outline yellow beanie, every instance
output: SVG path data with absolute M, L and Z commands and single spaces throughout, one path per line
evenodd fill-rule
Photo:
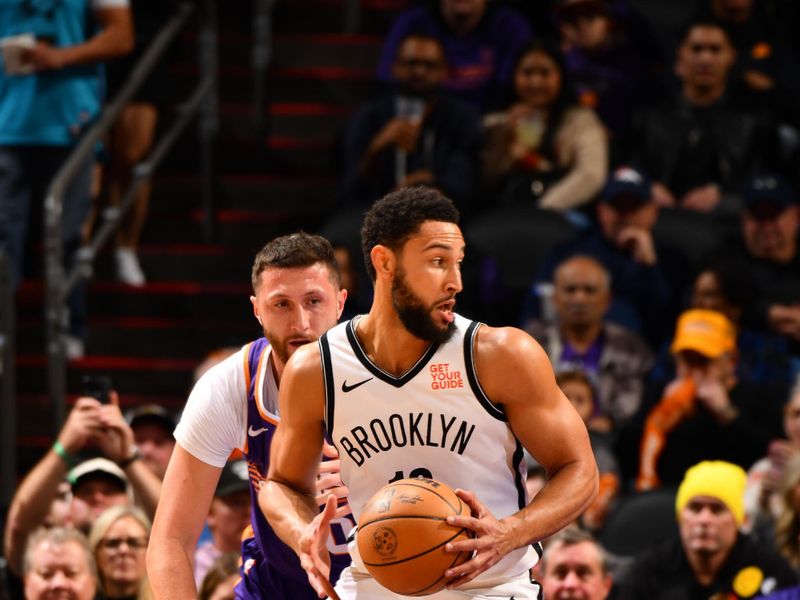
M 678 490 L 676 498 L 676 510 L 678 515 L 691 499 L 697 496 L 707 496 L 715 498 L 724 503 L 733 515 L 738 525 L 743 523 L 745 514 L 744 507 L 744 495 L 747 478 L 745 471 L 739 466 L 723 461 L 703 461 L 688 469 Z

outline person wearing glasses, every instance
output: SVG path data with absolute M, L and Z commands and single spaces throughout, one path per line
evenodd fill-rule
M 110 600 L 132 600 L 138 597 L 146 576 L 146 552 L 151 526 L 150 520 L 141 510 L 133 506 L 114 506 L 102 513 L 95 522 L 89 535 L 89 543 L 97 564 L 100 585 L 103 596 Z

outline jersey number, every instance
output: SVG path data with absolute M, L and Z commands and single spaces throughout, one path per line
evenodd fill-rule
M 408 478 L 420 478 L 433 479 L 431 472 L 425 468 L 414 468 L 409 474 Z M 391 483 L 406 478 L 403 471 L 396 471 L 393 477 L 388 481 Z

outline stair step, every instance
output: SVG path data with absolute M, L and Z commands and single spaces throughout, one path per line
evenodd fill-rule
M 318 140 L 333 141 L 341 135 L 352 112 L 351 107 L 332 104 L 291 102 L 287 103 L 274 103 L 265 107 L 265 116 L 269 133 L 277 139 L 297 139 L 312 143 Z M 238 139 L 253 135 L 254 129 L 253 116 L 254 110 L 252 102 L 231 102 L 220 105 L 221 130 L 223 134 Z
M 333 176 L 311 176 L 234 173 L 229 172 L 219 177 L 219 194 L 216 200 L 218 207 L 245 210 L 267 210 L 279 213 L 294 212 L 315 214 L 326 210 L 336 193 L 337 181 Z M 174 172 L 158 175 L 154 182 L 151 215 L 178 210 L 196 209 L 199 205 L 201 182 L 197 174 L 190 172 Z
M 91 317 L 88 324 L 89 334 L 86 349 L 87 356 L 104 355 L 111 353 L 124 357 L 136 357 L 190 359 L 198 362 L 211 351 L 223 347 L 238 347 L 261 333 L 251 311 L 237 315 L 229 315 L 213 321 L 207 320 L 154 317 Z M 41 320 L 20 323 L 17 339 L 17 353 L 21 355 L 34 355 L 43 353 L 45 332 Z
M 141 357 L 100 356 L 88 356 L 82 359 L 70 362 L 67 372 L 67 390 L 74 395 L 80 392 L 82 375 L 106 375 L 112 378 L 114 388 L 123 396 L 130 390 L 139 394 L 154 395 L 186 395 L 191 386 L 194 370 L 200 361 L 191 359 L 180 359 Z M 43 394 L 47 391 L 45 378 L 41 376 L 46 366 L 46 356 L 38 354 L 17 356 L 17 377 L 19 394 Z
M 239 172 L 300 174 L 306 176 L 325 176 L 335 172 L 337 157 L 334 151 L 336 146 L 333 138 L 274 136 L 259 138 L 250 133 L 242 136 L 222 136 L 216 144 L 217 163 L 221 173 L 235 170 Z M 175 150 L 163 161 L 162 168 L 166 171 L 189 171 L 198 169 L 199 154 L 195 142 L 186 138 L 182 143 L 177 144 Z

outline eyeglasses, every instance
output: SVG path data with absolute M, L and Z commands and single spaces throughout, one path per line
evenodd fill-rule
M 131 550 L 136 551 L 146 549 L 149 540 L 145 537 L 127 537 L 125 538 L 108 538 L 100 541 L 100 546 L 105 549 L 111 551 L 119 550 L 123 543 Z

